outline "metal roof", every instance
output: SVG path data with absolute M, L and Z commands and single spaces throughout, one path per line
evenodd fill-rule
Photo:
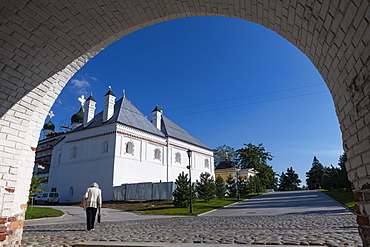
M 108 124 L 117 122 L 134 128 L 142 130 L 149 133 L 164 137 L 170 137 L 201 147 L 209 150 L 213 150 L 180 127 L 166 117 L 162 114 L 161 126 L 161 130 L 157 129 L 147 117 L 142 114 L 126 97 L 124 97 L 115 102 L 113 117 L 107 121 L 103 123 L 103 111 L 99 112 L 93 119 L 91 123 L 85 128 L 81 125 L 71 132 L 79 131 L 85 129 L 92 128 L 100 126 L 104 124 Z

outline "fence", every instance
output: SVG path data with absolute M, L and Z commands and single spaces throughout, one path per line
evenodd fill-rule
M 146 183 L 124 184 L 120 185 L 122 186 L 117 186 L 113 187 L 113 201 L 137 200 L 173 200 L 172 193 L 174 189 L 174 182 L 163 182 L 161 183 Z

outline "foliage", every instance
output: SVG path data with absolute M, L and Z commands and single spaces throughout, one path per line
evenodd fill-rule
M 63 215 L 64 214 L 62 211 L 50 208 L 44 207 L 38 207 L 28 206 L 27 209 L 25 216 L 26 220 L 29 219 L 33 219 L 49 217 L 58 217 Z
M 216 167 L 220 162 L 227 161 L 227 160 L 235 162 L 237 157 L 237 154 L 234 148 L 231 147 L 226 145 L 222 145 L 217 147 L 213 150 L 214 158 L 214 163 Z
M 280 176 L 279 183 L 279 190 L 288 191 L 292 191 L 297 190 L 299 189 L 299 185 L 302 181 L 299 178 L 298 174 L 294 171 L 292 167 L 291 167 L 289 168 L 288 168 L 286 173 L 282 172 Z
M 190 188 L 189 184 L 190 182 L 188 178 L 188 174 L 185 174 L 183 171 L 182 174 L 181 172 L 175 182 L 176 187 L 172 194 L 174 197 L 174 206 L 177 207 L 181 207 L 185 208 L 188 207 L 190 200 Z
M 40 178 L 37 177 L 39 176 L 33 175 L 31 181 L 29 193 L 29 198 L 30 200 L 38 194 L 38 193 L 42 193 L 46 191 L 46 190 L 37 189 L 41 186 L 45 184 L 42 183 L 47 179 L 46 177 Z
M 311 169 L 306 173 L 306 178 L 307 176 L 306 182 L 309 189 L 320 189 L 322 186 L 322 177 L 324 172 L 324 168 L 323 166 L 316 157 L 315 155 L 314 157 Z
M 237 193 L 236 183 L 234 178 L 230 175 L 227 177 L 226 184 L 227 192 L 226 192 L 229 197 L 236 197 Z
M 245 147 L 237 150 L 238 157 L 237 159 L 239 163 L 240 168 L 243 169 L 250 168 L 254 168 L 257 172 L 257 176 L 259 179 L 259 183 L 263 189 L 271 188 L 272 189 L 276 189 L 277 179 L 275 176 L 278 175 L 273 171 L 272 166 L 267 165 L 267 161 L 271 161 L 273 157 L 270 152 L 266 152 L 261 142 L 258 146 L 254 145 L 250 143 L 248 144 L 244 144 Z
M 339 174 L 338 175 L 338 179 L 341 183 L 339 184 L 339 188 L 342 188 L 350 190 L 351 188 L 351 183 L 348 178 L 348 173 L 346 169 L 345 163 L 347 162 L 347 157 L 345 152 L 339 157 L 339 161 L 338 165 L 340 168 Z
M 205 172 L 200 174 L 200 179 L 196 181 L 196 189 L 198 196 L 199 199 L 203 199 L 207 202 L 214 198 L 215 194 L 215 182 L 213 178 L 210 173 Z
M 237 180 L 237 192 L 239 196 L 240 198 L 240 196 L 244 196 L 248 194 L 249 190 L 248 189 L 246 180 L 239 176 Z
M 260 181 L 260 178 L 256 176 L 252 176 L 248 178 L 247 184 L 247 188 L 250 193 L 257 193 L 257 194 L 262 192 L 263 190 L 263 188 Z
M 217 198 L 221 199 L 225 197 L 226 191 L 227 191 L 225 182 L 223 178 L 220 175 L 216 177 L 215 184 L 215 194 Z
M 267 161 L 271 161 L 273 157 L 270 153 L 271 152 L 266 152 L 264 147 L 262 143 L 261 143 L 257 146 L 254 145 L 250 143 L 248 144 L 244 144 L 245 147 L 237 150 L 237 159 L 240 165 L 241 170 L 242 169 L 249 168 L 258 168 L 262 165 L 266 165 Z

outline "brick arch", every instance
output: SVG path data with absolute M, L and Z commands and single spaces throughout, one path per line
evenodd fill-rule
M 34 153 L 39 133 L 46 115 L 60 92 L 72 75 L 97 53 L 123 36 L 147 26 L 177 18 L 214 15 L 238 18 L 258 23 L 276 32 L 300 49 L 313 63 L 324 79 L 333 97 L 343 137 L 343 145 L 348 157 L 347 168 L 354 189 L 357 206 L 359 229 L 365 246 L 370 245 L 370 124 L 370 115 L 369 40 L 370 34 L 369 21 L 370 3 L 366 1 L 344 0 L 331 5 L 329 1 L 294 0 L 278 1 L 240 1 L 236 0 L 222 1 L 204 0 L 182 1 L 178 0 L 162 1 L 131 0 L 121 1 L 116 0 L 94 1 L 87 0 L 73 1 L 1 1 L 0 6 L 1 67 L 0 79 L 0 175 L 2 179 L 0 185 L 1 194 L 0 207 L 1 214 L 0 225 L 8 230 L 0 234 L 0 240 L 5 244 L 18 245 L 21 239 L 23 216 L 34 159 Z

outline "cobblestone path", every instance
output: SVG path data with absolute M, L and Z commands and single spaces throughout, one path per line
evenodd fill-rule
M 89 241 L 109 241 L 142 242 L 185 243 L 241 244 L 303 245 L 350 246 L 362 246 L 358 233 L 355 215 L 280 215 L 278 216 L 255 216 L 233 217 L 183 217 L 143 220 L 98 223 L 94 231 L 85 232 L 85 224 L 78 223 L 42 226 L 26 226 L 24 230 L 22 245 L 27 247 L 42 246 L 71 246 L 75 243 Z

